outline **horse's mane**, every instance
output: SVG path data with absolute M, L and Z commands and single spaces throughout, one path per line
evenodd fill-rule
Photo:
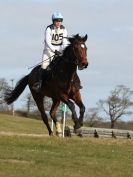
M 71 43 L 63 50 L 63 52 L 61 56 L 57 56 L 50 62 L 49 67 L 54 69 L 58 63 L 60 63 L 60 61 L 62 61 L 65 57 L 67 54 L 70 47 Z M 55 67 L 53 67 L 54 65 Z
M 79 34 L 75 34 L 77 35 L 72 35 L 72 37 L 69 37 L 67 38 L 69 42 L 68 46 L 64 49 L 62 56 L 58 56 L 53 59 L 50 64 L 49 67 L 52 68 L 53 72 L 54 71 L 59 67 L 55 67 L 58 66 L 59 63 L 63 60 L 64 60 L 64 58 L 68 57 L 69 52 L 68 54 L 68 52 L 70 49 L 72 45 L 75 40 L 80 41 L 84 40 L 83 39 L 80 35 L 79 37 Z
M 51 71 L 55 70 L 56 67 L 58 63 L 62 60 L 62 56 L 58 56 L 54 58 L 49 65 L 49 67 L 53 70 Z

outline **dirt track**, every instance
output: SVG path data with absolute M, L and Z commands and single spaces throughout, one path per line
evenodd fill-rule
M 8 132 L 0 131 L 0 136 L 21 136 L 25 137 L 23 136 L 28 137 L 47 137 L 50 135 L 46 134 L 34 134 L 24 133 L 12 132 Z

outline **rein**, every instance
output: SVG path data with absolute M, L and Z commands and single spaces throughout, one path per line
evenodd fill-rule
M 70 57 L 64 57 L 66 60 L 65 60 L 67 63 L 72 63 L 72 64 L 78 65 L 78 58 L 75 51 L 75 49 L 73 45 L 72 49 L 74 54 L 74 57 L 72 58 L 73 60 L 66 59 Z M 74 58 L 75 57 L 75 58 Z
M 30 69 L 31 69 L 41 64 L 46 61 L 55 56 L 55 54 L 53 55 L 50 57 L 49 57 L 43 61 L 40 62 L 35 65 L 34 65 L 30 67 L 27 68 Z

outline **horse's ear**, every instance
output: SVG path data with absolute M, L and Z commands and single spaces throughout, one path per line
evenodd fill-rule
M 75 38 L 79 38 L 79 34 L 77 34 L 76 33 Z
M 70 37 L 69 39 L 68 37 L 69 42 L 72 43 L 73 43 L 74 39 Z
M 79 38 L 79 34 L 75 34 L 77 35 L 73 35 L 72 37 L 68 38 L 68 39 L 70 43 L 73 43 L 74 40 Z
M 87 35 L 87 33 L 83 39 L 84 43 L 86 41 L 88 37 Z

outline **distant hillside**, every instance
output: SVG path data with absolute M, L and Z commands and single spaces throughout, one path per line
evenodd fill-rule
M 0 114 L 0 133 L 1 131 L 12 132 L 25 133 L 29 133 L 40 134 L 47 133 L 47 130 L 43 122 L 44 121 L 38 120 L 36 120 L 22 117 L 14 116 L 14 117 L 10 115 Z

